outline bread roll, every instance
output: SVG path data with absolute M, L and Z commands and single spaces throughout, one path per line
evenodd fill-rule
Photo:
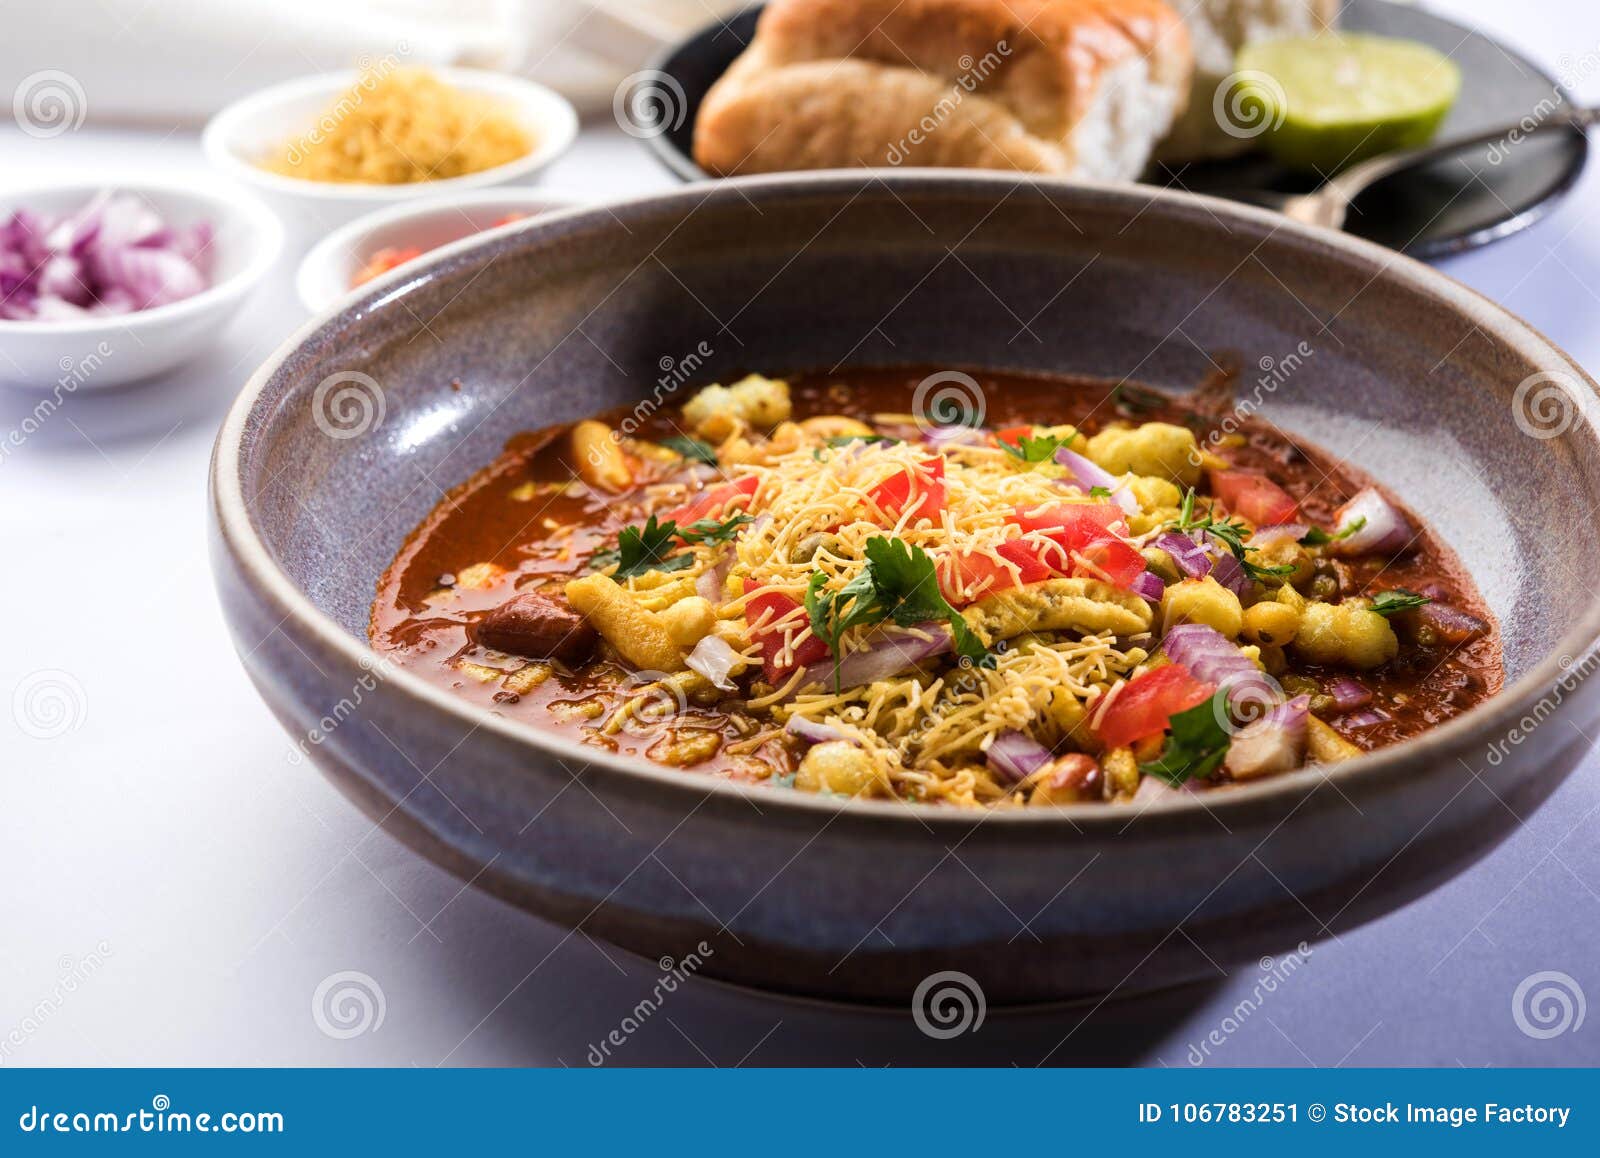
M 1234 71 L 1234 58 L 1241 47 L 1260 40 L 1313 34 L 1337 26 L 1341 0 L 1186 0 L 1180 6 L 1190 34 L 1195 64 L 1193 87 L 1186 110 L 1156 152 L 1158 160 L 1178 163 L 1236 154 L 1252 148 L 1258 134 L 1253 124 L 1240 124 L 1230 133 L 1226 124 L 1219 122 L 1219 101 L 1223 103 L 1220 115 L 1226 121 L 1225 103 L 1231 86 L 1225 83 Z
M 748 49 L 707 94 L 696 125 L 695 156 L 702 168 L 721 175 L 837 167 L 919 165 L 1001 168 L 1114 180 L 1135 178 L 1184 105 L 1193 67 L 1183 22 L 1160 0 L 772 0 Z

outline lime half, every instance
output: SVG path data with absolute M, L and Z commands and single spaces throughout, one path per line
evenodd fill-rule
M 1416 42 L 1359 34 L 1324 34 L 1319 36 L 1265 41 L 1243 47 L 1236 59 L 1236 74 L 1217 93 L 1217 115 L 1224 130 L 1240 136 L 1259 136 L 1262 144 L 1284 164 L 1329 174 L 1373 155 L 1428 143 L 1453 105 L 1461 87 L 1458 66 L 1434 49 Z

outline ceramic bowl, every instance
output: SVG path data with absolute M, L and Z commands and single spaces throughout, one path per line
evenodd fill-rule
M 445 82 L 465 92 L 494 99 L 519 120 L 535 142 L 531 152 L 506 164 L 459 177 L 398 185 L 321 182 L 282 175 L 260 167 L 258 160 L 286 143 L 309 138 L 328 109 L 357 83 L 360 75 L 354 71 L 314 75 L 271 86 L 224 108 L 206 125 L 201 141 L 208 160 L 221 172 L 253 189 L 285 218 L 296 237 L 310 240 L 367 213 L 404 202 L 450 195 L 461 191 L 527 181 L 567 150 L 577 135 L 578 118 L 571 104 L 548 88 L 525 79 L 474 69 L 438 68 L 431 70 Z
M 1136 990 L 1215 974 L 1216 965 L 1278 952 L 1391 911 L 1468 866 L 1515 828 L 1580 760 L 1600 712 L 1593 680 L 1600 610 L 1587 578 L 1600 570 L 1596 536 L 1571 532 L 1600 503 L 1600 445 L 1593 383 L 1527 324 L 1432 270 L 1367 243 L 1294 225 L 1265 212 L 1153 189 L 1028 182 L 1001 174 L 817 174 L 719 183 L 546 218 L 524 229 L 441 249 L 411 276 L 313 320 L 254 375 L 220 432 L 213 472 L 213 558 L 224 609 L 248 673 L 290 734 L 293 758 L 309 758 L 388 829 L 470 881 L 528 909 L 655 958 L 699 951 L 704 975 L 796 994 L 899 1003 L 935 974 L 958 970 L 999 1005 Z M 377 658 L 364 643 L 368 609 L 380 571 L 442 492 L 491 460 L 513 433 L 652 398 L 678 405 L 673 382 L 705 383 L 743 371 L 903 363 L 1047 370 L 1189 390 L 1229 358 L 1246 368 L 1239 390 L 1260 414 L 1388 482 L 1463 556 L 1504 629 L 1509 682 L 1501 696 L 1415 740 L 1351 762 L 1136 810 L 1092 805 L 985 813 L 834 799 L 732 783 L 610 755 L 478 709 Z M 413 341 L 420 319 L 436 340 Z
M 303 305 L 315 314 L 360 289 L 351 282 L 375 255 L 387 248 L 413 246 L 425 251 L 496 228 L 504 228 L 506 216 L 514 214 L 525 220 L 574 204 L 574 200 L 533 190 L 489 189 L 397 206 L 358 218 L 320 241 L 303 257 L 296 275 L 296 292 Z
M 8 189 L 0 195 L 0 220 L 20 206 L 54 215 L 79 209 L 104 189 L 111 188 L 142 198 L 169 224 L 182 228 L 209 221 L 215 233 L 207 254 L 211 269 L 211 286 L 197 295 L 172 303 L 134 313 L 63 322 L 0 321 L 0 384 L 43 393 L 91 391 L 150 378 L 195 357 L 211 346 L 273 267 L 284 245 L 284 230 L 260 200 L 234 190 L 134 180 L 104 182 Z

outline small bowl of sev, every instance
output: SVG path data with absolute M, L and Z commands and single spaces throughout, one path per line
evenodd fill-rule
M 225 108 L 208 123 L 201 140 L 209 160 L 223 173 L 250 186 L 281 214 L 292 232 L 307 238 L 323 234 L 364 214 L 416 198 L 527 181 L 570 147 L 578 129 L 577 113 L 567 101 L 544 86 L 515 77 L 473 69 L 381 67 L 306 77 L 267 88 Z

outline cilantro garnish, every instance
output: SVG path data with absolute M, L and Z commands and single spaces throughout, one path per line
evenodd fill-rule
M 1212 699 L 1172 716 L 1169 721 L 1170 735 L 1159 759 L 1141 765 L 1141 770 L 1176 786 L 1190 779 L 1207 777 L 1222 764 L 1231 743 L 1231 736 L 1222 722 L 1227 718 L 1225 692 L 1218 692 Z
M 686 459 L 714 466 L 718 464 L 715 448 L 708 443 L 689 436 L 682 435 L 666 438 L 660 444 L 675 451 Z
M 1371 606 L 1371 610 L 1384 617 L 1423 606 L 1433 601 L 1430 597 L 1402 588 L 1383 591 L 1374 597 Z
M 685 543 L 721 544 L 731 541 L 741 527 L 754 521 L 751 516 L 741 513 L 735 513 L 725 520 L 720 521 L 709 518 L 703 518 L 676 532 Z
M 1049 435 L 1033 436 L 1023 435 L 1014 443 L 1002 439 L 998 440 L 999 446 L 1013 457 L 1027 464 L 1037 464 L 1052 460 L 1057 450 L 1069 441 Z
M 590 566 L 599 569 L 615 563 L 617 568 L 612 577 L 618 580 L 633 578 L 651 571 L 674 572 L 690 567 L 695 560 L 691 553 L 672 554 L 675 540 L 687 545 L 700 544 L 721 544 L 731 540 L 741 526 L 753 521 L 750 516 L 740 513 L 723 520 L 701 519 L 681 530 L 673 520 L 659 522 L 653 513 L 642 526 L 627 526 L 620 531 L 616 548 L 595 553 L 590 559 Z
M 1107 498 L 1111 497 L 1113 493 L 1110 488 L 1103 486 L 1092 486 L 1089 492 L 1089 496 L 1093 498 Z
M 1180 532 L 1200 531 L 1212 536 L 1225 545 L 1242 566 L 1248 578 L 1258 582 L 1270 577 L 1280 577 L 1291 574 L 1295 568 L 1291 565 L 1271 566 L 1259 566 L 1250 562 L 1246 555 L 1258 549 L 1243 542 L 1248 529 L 1242 522 L 1217 520 L 1210 512 L 1197 518 L 1194 510 L 1196 493 L 1191 487 L 1183 498 L 1178 519 L 1167 525 Z
M 993 666 L 994 660 L 958 611 L 945 600 L 938 586 L 936 567 L 925 551 L 893 536 L 881 535 L 868 539 L 864 545 L 865 563 L 861 571 L 836 592 L 825 591 L 827 576 L 819 572 L 812 576 L 804 601 L 815 634 L 826 643 L 837 658 L 842 636 L 853 627 L 890 621 L 902 627 L 934 620 L 948 622 L 957 654 L 980 666 Z
M 1302 545 L 1312 546 L 1325 544 L 1346 539 L 1358 532 L 1367 524 L 1366 516 L 1360 516 L 1347 526 L 1332 534 L 1318 527 L 1314 527 L 1298 541 Z

